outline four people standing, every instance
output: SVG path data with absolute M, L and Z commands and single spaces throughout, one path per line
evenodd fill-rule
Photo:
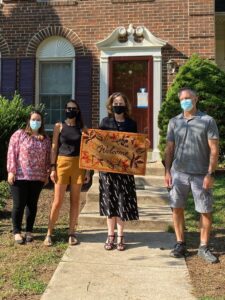
M 23 214 L 26 206 L 26 231 L 25 240 L 30 243 L 33 239 L 32 232 L 37 210 L 37 202 L 43 185 L 47 183 L 51 165 L 50 179 L 55 183 L 54 197 L 49 218 L 48 231 L 44 243 L 47 247 L 52 245 L 52 232 L 59 215 L 59 211 L 68 185 L 71 187 L 70 200 L 69 244 L 75 246 L 78 242 L 75 232 L 79 211 L 80 193 L 82 184 L 90 179 L 89 171 L 79 169 L 79 156 L 82 131 L 84 127 L 79 106 L 75 100 L 70 100 L 65 107 L 66 119 L 64 123 L 56 123 L 54 129 L 50 164 L 50 141 L 44 131 L 44 124 L 42 114 L 38 111 L 31 112 L 25 129 L 16 131 L 10 139 L 7 159 L 8 181 L 11 186 L 13 201 L 12 219 L 15 242 L 21 245 L 24 241 L 21 231 Z M 186 255 L 186 247 L 184 233 L 184 210 L 189 191 L 193 194 L 196 209 L 200 214 L 200 243 L 198 255 L 209 262 L 214 263 L 217 259 L 208 248 L 212 219 L 212 205 L 213 199 L 211 190 L 214 182 L 214 175 L 218 159 L 218 148 L 219 136 L 217 127 L 213 118 L 206 114 L 199 111 L 196 106 L 198 99 L 195 91 L 189 88 L 182 88 L 178 94 L 183 112 L 169 121 L 165 154 L 165 182 L 170 191 L 170 205 L 172 209 L 173 219 L 177 242 L 170 254 L 174 257 L 182 257 Z M 108 236 L 104 246 L 106 250 L 113 250 L 116 244 L 119 251 L 125 250 L 124 233 L 124 222 L 130 220 L 139 220 L 134 175 L 100 172 L 99 176 L 100 192 L 100 215 L 107 216 Z M 99 129 L 106 130 L 132 132 L 137 132 L 136 122 L 130 118 L 131 108 L 128 98 L 123 94 L 118 92 L 110 96 L 107 104 L 108 116 L 102 120 Z M 115 240 L 115 230 L 117 226 L 117 244 Z
M 165 177 L 165 182 L 170 191 L 170 205 L 172 209 L 174 226 L 177 242 L 171 253 L 172 257 L 184 257 L 186 253 L 186 247 L 184 233 L 184 210 L 190 189 L 194 198 L 195 206 L 195 210 L 200 213 L 200 245 L 198 251 L 198 255 L 210 263 L 214 263 L 218 260 L 211 252 L 208 247 L 209 240 L 212 221 L 212 207 L 213 199 L 211 190 L 214 182 L 214 175 L 217 164 L 219 150 L 218 149 L 219 136 L 217 126 L 214 119 L 208 115 L 198 110 L 196 106 L 198 99 L 195 91 L 188 88 L 184 88 L 180 90 L 178 95 L 183 113 L 171 119 L 168 126 L 167 139 L 167 143 L 165 153 L 165 166 L 166 170 Z

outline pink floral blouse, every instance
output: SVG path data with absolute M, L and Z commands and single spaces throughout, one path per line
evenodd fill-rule
M 7 171 L 15 174 L 16 180 L 24 180 L 45 181 L 48 175 L 50 168 L 50 151 L 51 145 L 50 140 L 47 136 L 43 141 L 39 140 L 34 136 L 27 135 L 22 129 L 18 130 L 11 136 L 8 149 L 7 162 Z

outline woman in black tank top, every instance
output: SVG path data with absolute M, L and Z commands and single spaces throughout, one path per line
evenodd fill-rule
M 64 123 L 56 123 L 54 128 L 51 155 L 51 172 L 50 177 L 55 185 L 54 201 L 53 201 L 49 218 L 48 231 L 44 243 L 47 247 L 52 245 L 52 238 L 51 238 L 54 226 L 58 218 L 60 208 L 62 204 L 67 186 L 69 183 L 71 189 L 70 191 L 71 195 L 70 208 L 69 233 L 69 245 L 76 245 L 78 242 L 77 238 L 75 234 L 75 230 L 79 213 L 80 192 L 83 183 L 87 183 L 91 178 L 88 170 L 85 175 L 85 170 L 79 169 L 79 159 L 80 147 L 83 124 L 81 113 L 78 103 L 74 100 L 70 100 L 65 107 L 66 119 Z

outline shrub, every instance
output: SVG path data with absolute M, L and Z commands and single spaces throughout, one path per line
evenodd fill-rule
M 23 104 L 22 98 L 16 92 L 12 100 L 9 100 L 1 96 L 0 97 L 0 121 L 1 119 L 0 126 L 0 154 L 1 152 L 0 160 L 0 179 L 6 179 L 6 162 L 8 143 L 11 136 L 16 130 L 25 126 L 29 113 L 33 110 L 33 106 L 31 105 L 28 106 Z M 41 105 L 40 110 L 43 110 L 43 107 Z
M 164 158 L 164 154 L 166 142 L 166 135 L 169 119 L 175 116 L 181 112 L 178 94 L 179 89 L 183 87 L 189 87 L 197 91 L 199 99 L 197 106 L 201 111 L 205 112 L 214 118 L 219 129 L 220 139 L 220 161 L 224 160 L 225 156 L 225 120 L 224 116 L 225 106 L 225 73 L 221 70 L 212 62 L 206 59 L 200 58 L 198 55 L 194 54 L 180 69 L 173 83 L 166 94 L 166 98 L 163 103 L 159 113 L 158 124 L 160 131 L 160 138 L 159 149 L 162 158 Z
M 0 210 L 1 210 L 5 207 L 6 201 L 9 197 L 10 195 L 9 184 L 5 181 L 1 181 L 0 184 Z

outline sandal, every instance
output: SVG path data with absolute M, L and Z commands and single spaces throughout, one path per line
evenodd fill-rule
M 69 245 L 74 246 L 72 245 L 77 245 L 79 243 L 77 238 L 74 232 L 73 234 L 69 234 L 69 242 L 68 240 Z
M 52 246 L 53 242 L 52 244 L 52 240 L 51 235 L 47 235 L 44 241 L 44 245 L 48 247 Z
M 125 243 L 124 242 L 124 236 L 118 236 L 119 239 L 120 237 L 120 242 L 117 242 L 117 250 L 120 251 L 124 251 L 126 247 Z
M 107 240 L 104 245 L 105 250 L 113 250 L 115 247 L 114 243 L 115 235 L 108 235 Z

